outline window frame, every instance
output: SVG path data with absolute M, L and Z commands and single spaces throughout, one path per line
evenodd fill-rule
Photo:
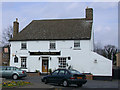
M 58 75 L 59 72 L 59 70 L 56 70 L 52 73 L 52 75 Z M 57 72 L 56 74 L 53 73 Z M 58 72 L 57 71 L 58 71 Z
M 59 70 L 58 76 L 59 75 L 65 75 L 66 71 L 64 70 Z M 60 73 L 63 71 L 64 71 L 64 73 Z
M 4 54 L 5 53 L 9 53 L 9 48 L 8 47 L 4 47 L 3 50 Z M 5 49 L 6 49 L 6 50 L 5 51 Z M 7 49 L 7 52 L 6 51 Z
M 74 49 L 80 49 L 80 40 L 74 40 Z
M 27 57 L 23 57 L 25 56 L 21 57 L 21 68 L 26 69 L 27 69 Z M 23 66 L 23 61 L 25 64 Z
M 27 43 L 25 42 L 21 42 L 21 50 L 26 50 L 27 48 Z
M 14 61 L 14 63 L 18 63 L 18 58 L 15 54 Z M 15 60 L 16 58 L 17 60 Z
M 50 41 L 49 44 L 49 49 L 51 50 L 55 50 L 56 48 L 56 41 Z
M 59 57 L 58 60 L 59 65 L 57 66 L 60 68 L 66 68 L 67 66 L 67 57 Z

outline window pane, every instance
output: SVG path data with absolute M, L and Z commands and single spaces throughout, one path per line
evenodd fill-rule
M 26 68 L 26 57 L 21 57 L 21 68 Z
M 15 54 L 14 61 L 14 63 L 18 63 L 18 58 Z
M 80 41 L 79 40 L 75 40 L 74 43 L 74 47 L 80 47 Z
M 59 61 L 59 68 L 66 68 L 66 58 L 64 57 L 62 57 L 58 59 Z
M 50 41 L 50 49 L 55 49 L 56 47 L 55 42 L 54 41 Z
M 60 70 L 59 75 L 64 75 L 65 71 L 64 70 Z
M 57 75 L 58 74 L 58 70 L 54 72 L 53 71 L 52 75 Z
M 21 49 L 27 49 L 26 44 L 27 43 L 21 43 Z
M 4 52 L 7 53 L 8 53 L 8 48 L 4 48 Z

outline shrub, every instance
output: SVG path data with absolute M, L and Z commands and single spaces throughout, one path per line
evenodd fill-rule
M 48 72 L 52 73 L 52 69 L 49 69 Z

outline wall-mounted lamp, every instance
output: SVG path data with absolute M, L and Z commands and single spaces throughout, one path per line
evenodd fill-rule
M 40 56 L 39 59 L 37 60 L 40 60 Z
M 71 57 L 68 57 L 68 60 L 71 60 Z
M 67 68 L 69 66 L 67 62 L 66 64 Z
M 95 58 L 94 63 L 97 63 L 97 60 Z

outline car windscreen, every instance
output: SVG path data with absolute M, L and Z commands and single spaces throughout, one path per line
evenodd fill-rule
M 80 72 L 76 70 L 70 70 L 70 73 L 73 74 L 80 74 Z

